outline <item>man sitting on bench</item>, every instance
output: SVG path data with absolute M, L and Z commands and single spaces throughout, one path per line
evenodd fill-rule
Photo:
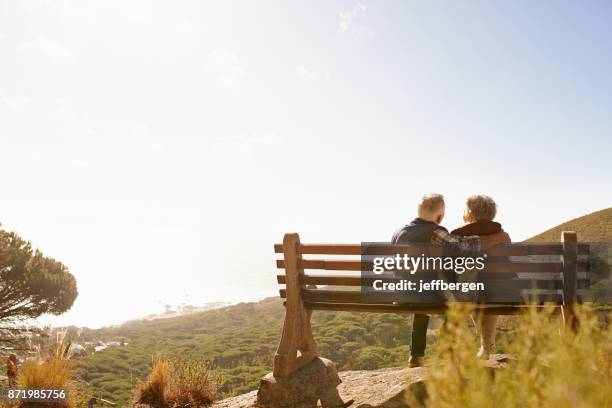
M 418 217 L 397 231 L 393 236 L 391 242 L 393 244 L 434 244 L 452 247 L 466 253 L 480 253 L 482 243 L 491 244 L 498 243 L 495 236 L 482 238 L 476 235 L 470 236 L 462 236 L 450 234 L 447 229 L 440 225 L 445 214 L 445 206 L 444 197 L 440 194 L 427 194 L 422 197 L 418 206 Z M 430 317 L 424 314 L 414 314 L 411 346 L 410 367 L 418 367 L 423 365 L 426 343 L 427 330 Z

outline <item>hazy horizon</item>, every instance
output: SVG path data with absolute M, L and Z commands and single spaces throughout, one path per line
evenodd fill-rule
M 273 246 L 287 232 L 298 231 L 304 242 L 342 242 L 383 241 L 414 217 L 416 201 L 426 192 L 444 193 L 447 203 L 446 227 L 461 226 L 464 198 L 473 193 L 488 193 L 499 203 L 498 219 L 514 241 L 520 241 L 576 217 L 612 206 L 610 185 L 612 140 L 612 43 L 612 6 L 605 2 L 501 3 L 322 1 L 305 4 L 291 2 L 31 1 L 0 1 L 0 157 L 3 163 L 0 222 L 67 266 L 77 279 L 80 294 L 70 312 L 47 322 L 97 327 L 148 315 L 169 304 L 251 300 L 277 294 Z

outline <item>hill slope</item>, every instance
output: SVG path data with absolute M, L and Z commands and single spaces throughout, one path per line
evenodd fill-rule
M 569 221 L 559 225 L 526 240 L 526 242 L 559 242 L 562 231 L 577 231 L 579 241 L 586 242 L 612 242 L 612 207 L 607 209 L 601 210 Z

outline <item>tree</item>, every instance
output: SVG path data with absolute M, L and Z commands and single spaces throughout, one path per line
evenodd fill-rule
M 36 318 L 45 313 L 59 315 L 70 309 L 78 294 L 75 278 L 62 263 L 45 256 L 38 250 L 33 250 L 30 243 L 22 239 L 15 232 L 8 232 L 0 229 L 0 321 L 11 322 L 32 318 Z

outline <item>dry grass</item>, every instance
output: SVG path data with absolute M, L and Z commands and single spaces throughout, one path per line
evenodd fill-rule
M 25 402 L 18 406 L 23 408 L 38 407 L 46 407 L 71 408 L 76 407 L 76 393 L 71 378 L 71 362 L 65 358 L 66 351 L 66 347 L 63 342 L 63 334 L 59 334 L 54 344 L 49 343 L 47 350 L 39 350 L 37 359 L 33 360 L 27 360 L 21 368 L 17 380 L 17 387 L 27 389 L 63 389 L 68 391 L 68 397 L 65 401 L 50 403 L 41 403 Z
M 170 365 L 168 361 L 158 356 L 155 361 L 151 372 L 146 382 L 143 383 L 138 386 L 135 393 L 135 402 L 143 404 L 149 404 L 155 408 L 160 407 L 166 407 L 165 393 L 170 381 Z
M 155 408 L 186 408 L 205 407 L 211 405 L 215 398 L 217 379 L 211 373 L 208 364 L 202 361 L 184 360 L 173 362 L 161 357 L 156 357 L 152 371 L 147 380 L 136 388 L 134 402 L 140 404 L 148 404 Z
M 542 312 L 531 310 L 524 316 L 510 344 L 510 352 L 517 357 L 504 368 L 493 369 L 484 367 L 475 357 L 477 342 L 472 328 L 468 327 L 467 320 L 469 305 L 454 305 L 449 312 L 447 323 L 442 329 L 438 343 L 434 351 L 432 368 L 426 382 L 428 398 L 424 406 L 437 408 L 452 407 L 467 407 L 500 408 L 521 406 L 526 408 L 537 407 L 565 408 L 574 407 L 612 407 L 612 325 L 597 318 L 597 314 L 586 305 L 578 310 L 581 324 L 576 333 L 560 325 L 559 316 L 554 314 L 552 309 Z M 409 396 L 410 406 L 414 407 L 419 405 L 414 396 Z

